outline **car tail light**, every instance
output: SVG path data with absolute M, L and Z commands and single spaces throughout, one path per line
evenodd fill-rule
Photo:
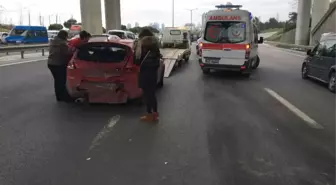
M 203 43 L 199 43 L 199 56 L 202 56 L 202 51 Z
M 136 71 L 136 67 L 132 66 L 129 66 L 125 68 L 125 71 L 128 72 L 132 72 Z
M 73 60 L 71 60 L 68 65 L 68 69 L 76 69 L 75 61 Z
M 251 50 L 250 49 L 250 44 L 247 44 L 246 46 L 245 59 L 249 59 L 250 57 Z

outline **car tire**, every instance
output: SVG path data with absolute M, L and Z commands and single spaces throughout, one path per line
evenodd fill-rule
M 203 74 L 210 74 L 210 69 L 202 69 Z
M 336 80 L 335 71 L 333 71 L 329 76 L 328 88 L 331 92 L 335 93 L 335 86 Z
M 244 73 L 241 75 L 245 78 L 250 78 L 251 74 L 252 73 Z
M 303 64 L 302 66 L 301 73 L 302 79 L 308 79 L 308 69 L 306 64 Z
M 257 69 L 259 65 L 260 61 L 260 59 L 258 55 L 256 61 L 257 62 L 255 62 L 253 67 L 251 68 L 253 69 Z
M 184 57 L 185 62 L 189 62 L 189 57 L 190 56 L 186 55 Z

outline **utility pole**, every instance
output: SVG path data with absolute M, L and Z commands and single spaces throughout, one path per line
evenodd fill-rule
M 21 26 L 23 23 L 23 11 L 21 7 L 20 12 L 20 19 L 19 22 Z
M 29 22 L 29 26 L 31 26 L 31 17 L 30 10 L 28 10 L 28 16 Z
M 51 15 L 47 16 L 49 17 L 49 25 L 51 25 Z
M 172 27 L 174 27 L 174 0 L 172 0 Z
M 192 9 L 188 9 L 186 10 L 190 11 L 190 34 L 192 32 L 193 20 L 193 11 L 198 9 L 196 8 Z
M 58 14 L 56 14 L 56 24 L 58 24 Z

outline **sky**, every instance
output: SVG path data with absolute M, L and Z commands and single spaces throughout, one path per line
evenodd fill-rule
M 28 16 L 30 11 L 31 25 L 40 25 L 39 15 L 41 15 L 45 25 L 49 25 L 49 18 L 51 23 L 56 23 L 56 13 L 59 17 L 58 22 L 63 22 L 73 16 L 76 20 L 81 21 L 79 0 L 1 0 L 0 7 L 0 22 L 19 24 L 21 10 L 23 17 L 23 24 L 28 25 L 29 20 Z M 133 27 L 136 21 L 142 26 L 146 26 L 150 23 L 156 22 L 160 24 L 163 23 L 167 26 L 172 26 L 172 0 L 121 0 L 121 14 L 122 24 L 127 25 L 129 22 Z M 271 17 L 279 17 L 279 20 L 288 20 L 288 12 L 296 11 L 296 7 L 292 5 L 295 0 L 232 0 L 231 3 L 243 5 L 243 9 L 249 10 L 255 17 L 260 17 L 262 21 L 266 21 Z M 181 26 L 191 21 L 190 11 L 186 10 L 196 8 L 198 9 L 193 11 L 193 23 L 197 24 L 201 22 L 201 16 L 203 13 L 216 8 L 213 6 L 220 4 L 225 4 L 230 1 L 210 0 L 175 0 L 175 26 Z M 103 0 L 101 0 L 103 25 L 105 25 L 104 10 L 104 5 Z M 91 0 L 95 2 L 100 0 Z

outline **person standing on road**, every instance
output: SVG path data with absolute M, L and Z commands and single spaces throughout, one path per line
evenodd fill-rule
M 67 44 L 67 40 L 68 34 L 65 30 L 61 30 L 58 34 L 50 43 L 49 50 L 48 63 L 48 67 L 51 72 L 54 79 L 54 87 L 56 99 L 58 101 L 67 101 L 65 102 L 71 101 L 71 98 L 67 90 L 66 85 L 66 73 L 67 65 L 72 56 L 72 53 L 69 48 Z
M 139 87 L 143 90 L 144 100 L 145 98 L 146 108 L 147 114 L 139 118 L 143 121 L 157 121 L 158 119 L 157 101 L 155 91 L 156 93 L 157 81 L 157 72 L 160 65 L 160 58 L 161 56 L 159 48 L 159 43 L 157 39 L 152 32 L 148 29 L 143 29 L 139 35 L 139 39 L 135 47 L 135 64 L 140 66 L 139 81 Z
M 70 40 L 68 43 L 69 47 L 73 50 L 74 50 L 80 46 L 82 44 L 88 42 L 88 41 L 91 37 L 91 34 L 84 30 L 79 33 L 79 38 L 75 38 Z

